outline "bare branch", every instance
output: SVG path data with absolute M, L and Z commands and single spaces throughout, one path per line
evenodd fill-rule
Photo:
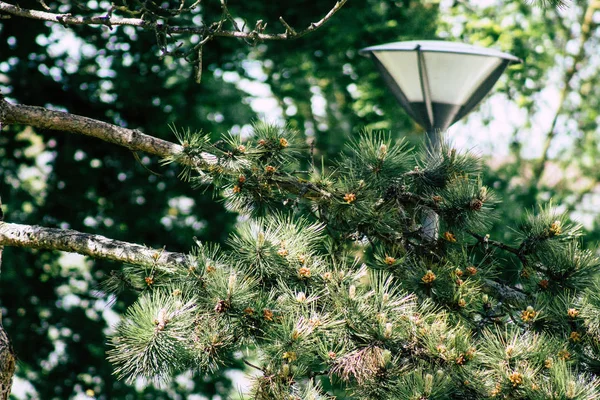
M 0 13 L 25 18 L 59 23 L 63 25 L 96 25 L 113 26 L 126 25 L 149 29 L 160 30 L 170 34 L 200 34 L 204 36 L 219 37 L 227 37 L 263 41 L 296 39 L 315 31 L 320 28 L 341 9 L 348 0 L 339 0 L 325 16 L 318 21 L 310 24 L 306 29 L 298 32 L 291 31 L 287 25 L 285 33 L 264 33 L 257 30 L 243 31 L 238 27 L 233 30 L 222 30 L 222 23 L 217 24 L 215 29 L 205 26 L 173 26 L 140 18 L 127 18 L 115 16 L 110 13 L 102 15 L 87 17 L 56 13 L 26 9 L 0 0 Z
M 113 17 L 107 18 L 106 15 L 89 17 L 73 16 L 70 14 L 60 14 L 43 11 L 32 10 L 19 7 L 15 5 L 0 1 L 0 12 L 11 15 L 25 18 L 60 23 L 64 25 L 104 25 L 108 26 L 117 25 L 130 25 L 145 28 L 153 24 L 138 18 L 131 18 Z
M 200 84 L 202 71 L 202 52 L 204 44 L 216 37 L 228 37 L 241 39 L 251 46 L 262 41 L 285 40 L 299 38 L 319 29 L 341 9 L 347 0 L 339 0 L 325 16 L 318 21 L 310 24 L 306 29 L 297 32 L 280 16 L 280 21 L 285 28 L 285 33 L 265 33 L 266 25 L 262 20 L 258 20 L 253 30 L 245 30 L 245 25 L 240 27 L 236 20 L 227 7 L 226 0 L 221 0 L 222 14 L 218 21 L 209 25 L 191 26 L 179 26 L 173 21 L 185 11 L 190 11 L 198 6 L 201 0 L 197 0 L 189 7 L 185 8 L 185 0 L 180 0 L 179 8 L 171 9 L 161 8 L 161 13 L 157 14 L 143 6 L 142 18 L 127 18 L 113 15 L 115 11 L 134 16 L 140 15 L 140 11 L 131 10 L 125 6 L 117 6 L 113 4 L 103 15 L 89 16 L 75 16 L 70 13 L 52 13 L 43 0 L 37 0 L 46 11 L 27 9 L 0 0 L 0 19 L 9 18 L 13 16 L 37 20 L 59 23 L 65 26 L 76 25 L 101 25 L 109 27 L 124 25 L 137 27 L 142 29 L 154 31 L 156 39 L 162 58 L 168 55 L 173 55 L 184 58 L 187 62 L 195 62 L 195 81 Z M 202 38 L 201 42 L 190 49 L 181 49 L 183 42 L 175 43 L 174 50 L 169 50 L 168 39 L 173 34 L 199 34 Z M 231 22 L 232 30 L 223 29 L 223 25 L 227 21 Z M 165 12 L 170 15 L 163 15 Z
M 48 129 L 80 134 L 97 138 L 124 147 L 133 151 L 141 151 L 162 157 L 180 153 L 184 149 L 180 145 L 147 135 L 136 129 L 129 129 L 93 119 L 64 112 L 51 110 L 41 107 L 22 105 L 13 105 L 9 103 L 0 95 L 0 115 L 2 119 L 0 123 L 5 124 L 22 124 L 44 129 Z
M 244 359 L 243 358 L 243 362 L 247 365 L 255 369 L 260 371 L 264 371 L 263 369 L 248 361 Z
M 187 258 L 186 254 L 166 251 L 162 249 L 154 249 L 141 245 L 112 239 L 99 235 L 90 234 L 68 229 L 60 229 L 37 226 L 0 222 L 0 246 L 8 246 L 37 249 L 54 250 L 70 252 L 88 256 L 99 259 L 106 259 L 134 265 L 185 265 Z
M 287 33 L 291 35 L 297 35 L 297 32 L 287 23 L 283 17 L 280 17 L 279 19 L 282 24 L 286 29 L 286 33 Z

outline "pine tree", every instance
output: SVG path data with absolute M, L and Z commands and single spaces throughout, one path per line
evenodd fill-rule
M 494 206 L 498 201 L 492 190 L 482 185 L 479 158 L 444 145 L 438 154 L 430 154 L 380 132 L 364 132 L 341 154 L 332 169 L 312 160 L 309 148 L 298 141 L 292 129 L 258 123 L 247 141 L 231 135 L 213 143 L 207 134 L 174 129 L 184 151 L 164 160 L 183 164 L 181 177 L 195 186 L 213 185 L 221 191 L 229 209 L 240 214 L 239 226 L 224 248 L 200 241 L 183 263 L 129 266 L 106 282 L 106 289 L 133 288 L 141 293 L 111 337 L 109 356 L 119 376 L 129 381 L 142 377 L 159 383 L 186 369 L 209 373 L 241 358 L 254 372 L 251 399 L 330 399 L 324 387 L 338 386 L 337 398 L 384 399 L 600 399 L 600 307 L 599 260 L 592 251 L 582 249 L 580 228 L 550 205 L 530 213 L 520 226 L 512 227 L 512 243 L 499 242 L 486 233 L 494 222 Z M 440 216 L 440 237 L 431 241 L 423 232 L 424 216 L 433 211 Z

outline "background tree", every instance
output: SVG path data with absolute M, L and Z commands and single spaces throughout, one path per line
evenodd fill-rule
M 490 155 L 495 155 L 494 168 L 486 175 L 488 184 L 523 207 L 507 207 L 502 212 L 504 220 L 519 221 L 526 210 L 530 210 L 541 202 L 552 199 L 585 223 L 587 241 L 597 241 L 597 208 L 592 206 L 596 201 L 597 183 L 595 167 L 598 126 L 596 93 L 591 89 L 598 78 L 598 63 L 594 56 L 599 41 L 598 16 L 598 3 L 593 1 L 565 3 L 559 8 L 531 8 L 519 1 L 506 2 L 492 2 L 485 5 L 474 5 L 456 1 L 443 13 L 441 35 L 487 46 L 493 43 L 525 60 L 522 67 L 507 71 L 508 86 L 498 88 L 495 98 L 505 100 L 496 102 L 509 109 L 513 117 L 504 121 L 502 129 L 509 138 L 490 143 Z M 485 123 L 491 123 L 494 116 L 489 107 L 483 107 L 480 115 Z M 473 132 L 481 141 L 486 139 L 475 128 Z M 506 153 L 504 147 L 511 151 L 501 156 L 497 153 Z

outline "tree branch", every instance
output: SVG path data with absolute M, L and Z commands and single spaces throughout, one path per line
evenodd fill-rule
M 99 259 L 106 259 L 134 265 L 186 265 L 187 254 L 171 252 L 160 249 L 153 249 L 142 245 L 111 239 L 100 235 L 90 234 L 68 229 L 59 229 L 10 223 L 0 222 L 0 246 L 9 246 L 25 248 L 65 251 L 84 255 Z
M 491 279 L 485 279 L 483 289 L 484 292 L 492 295 L 500 299 L 504 302 L 510 304 L 522 304 L 526 302 L 529 298 L 527 294 L 517 289 L 512 287 L 495 281 Z
M 218 30 L 205 26 L 172 26 L 139 18 L 127 18 L 109 15 L 85 17 L 81 16 L 74 16 L 69 13 L 63 14 L 27 9 L 8 3 L 0 1 L 0 12 L 13 16 L 25 18 L 59 23 L 63 25 L 103 25 L 109 27 L 121 25 L 135 26 L 144 29 L 152 29 L 171 34 L 200 34 L 204 36 L 221 37 L 228 37 L 264 41 L 296 39 L 315 31 L 320 28 L 341 9 L 348 0 L 339 0 L 325 16 L 316 22 L 310 24 L 305 30 L 295 31 L 285 23 L 286 32 L 282 33 L 266 33 L 257 30 L 247 31 L 235 30 L 231 31 L 221 29 L 222 24 L 217 24 Z
M 523 266 L 527 265 L 527 261 L 525 257 L 525 253 L 522 246 L 518 249 L 507 245 L 499 241 L 491 240 L 487 237 L 478 234 L 471 231 L 467 232 L 472 236 L 477 239 L 479 243 L 485 246 L 487 245 L 491 245 L 498 248 L 513 254 L 514 255 L 519 258 Z
M 14 105 L 7 102 L 0 94 L 0 115 L 3 119 L 0 123 L 5 124 L 21 124 L 39 128 L 75 133 L 93 137 L 127 148 L 133 151 L 141 151 L 162 157 L 180 153 L 184 149 L 180 145 L 144 134 L 140 130 L 126 128 L 89 118 L 60 111 L 51 110 L 41 107 L 22 105 Z
M 57 111 L 35 106 L 10 104 L 0 93 L 0 124 L 21 124 L 43 129 L 47 129 L 85 135 L 127 148 L 132 151 L 140 151 L 166 159 L 176 159 L 180 164 L 194 167 L 199 170 L 205 170 L 211 165 L 216 163 L 218 159 L 215 155 L 205 152 L 198 156 L 184 155 L 184 146 L 143 133 L 139 130 L 126 128 L 90 118 L 61 111 Z M 334 194 L 323 189 L 311 182 L 293 176 L 275 174 L 269 179 L 280 188 L 290 193 L 313 200 L 335 198 Z M 439 208 L 435 201 L 407 192 L 396 194 L 395 199 L 405 204 L 427 206 L 436 212 Z
M 106 15 L 89 17 L 73 16 L 69 13 L 65 14 L 60 14 L 42 11 L 33 10 L 22 8 L 16 5 L 0 1 L 0 12 L 14 16 L 37 20 L 47 21 L 60 23 L 64 25 L 104 25 L 108 26 L 119 25 L 130 25 L 145 28 L 153 24 L 138 18 L 107 17 Z
M 0 124 L 21 124 L 43 129 L 48 129 L 84 135 L 97 138 L 107 142 L 121 146 L 133 151 L 140 151 L 163 158 L 169 158 L 182 154 L 184 150 L 181 145 L 145 134 L 136 129 L 130 129 L 89 118 L 65 112 L 51 110 L 41 107 L 22 105 L 13 105 L 8 102 L 0 94 Z M 331 198 L 332 194 L 321 189 L 313 183 L 296 178 L 274 175 L 271 180 L 281 187 L 293 193 L 302 193 L 308 198 L 321 197 Z M 216 156 L 204 152 L 200 157 L 176 157 L 182 164 L 194 166 L 199 169 L 215 162 Z
M 285 29 L 284 33 L 265 33 L 267 24 L 260 20 L 256 22 L 254 29 L 248 30 L 239 27 L 234 16 L 228 10 L 226 0 L 221 0 L 222 9 L 223 13 L 218 21 L 209 25 L 191 26 L 180 26 L 171 22 L 183 13 L 195 9 L 201 0 L 197 0 L 189 7 L 184 7 L 185 0 L 181 0 L 179 7 L 174 9 L 159 7 L 159 10 L 147 8 L 145 1 L 140 10 L 132 10 L 124 6 L 117 6 L 113 4 L 103 15 L 87 16 L 75 16 L 70 13 L 57 13 L 49 12 L 50 8 L 41 0 L 41 6 L 48 11 L 27 9 L 0 0 L 0 19 L 12 18 L 12 16 L 56 23 L 66 26 L 87 25 L 98 25 L 110 27 L 117 26 L 131 26 L 154 32 L 161 52 L 161 57 L 168 55 L 184 58 L 188 62 L 195 64 L 195 79 L 197 83 L 201 83 L 203 46 L 209 41 L 216 37 L 226 37 L 242 39 L 249 45 L 255 45 L 257 42 L 296 39 L 304 36 L 319 29 L 341 9 L 348 0 L 339 0 L 324 17 L 300 31 L 295 31 L 281 16 L 279 19 Z M 185 42 L 177 42 L 169 49 L 168 37 L 174 34 L 199 34 L 201 39 L 199 43 L 191 48 L 181 49 Z M 134 16 L 142 14 L 142 18 L 127 18 L 113 15 L 114 11 L 122 12 Z M 230 20 L 234 30 L 227 30 L 223 28 L 224 22 Z

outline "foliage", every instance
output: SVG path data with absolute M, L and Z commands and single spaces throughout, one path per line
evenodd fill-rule
M 234 353 L 247 354 L 256 348 L 254 367 L 259 370 L 252 389 L 253 398 L 284 399 L 321 380 L 341 383 L 345 393 L 337 398 L 389 399 L 402 398 L 562 398 L 595 399 L 600 397 L 597 324 L 594 316 L 600 312 L 594 290 L 600 275 L 600 259 L 579 245 L 579 228 L 551 207 L 541 208 L 516 228 L 515 243 L 508 245 L 485 236 L 494 206 L 493 193 L 480 183 L 478 159 L 443 146 L 439 155 L 416 151 L 382 133 L 364 133 L 350 144 L 327 179 L 316 169 L 297 172 L 299 150 L 290 145 L 290 129 L 260 124 L 243 144 L 232 138 L 214 143 L 178 134 L 185 148 L 177 160 L 193 166 L 185 177 L 218 185 L 230 207 L 251 218 L 239 225 L 223 251 L 200 243 L 194 259 L 159 276 L 145 276 L 149 292 L 132 305 L 112 339 L 111 360 L 125 379 L 155 379 L 191 368 L 204 371 L 228 365 Z M 422 224 L 426 210 L 435 210 L 440 217 L 443 236 L 433 241 L 423 234 Z M 519 262 L 519 281 L 503 276 L 505 265 Z M 146 270 L 133 270 L 122 278 L 134 282 Z M 215 151 L 207 164 L 203 152 Z

